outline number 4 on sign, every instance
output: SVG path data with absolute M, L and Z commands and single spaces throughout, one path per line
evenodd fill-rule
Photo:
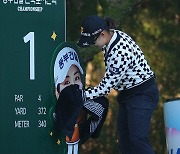
M 41 101 L 41 95 L 39 95 L 38 100 L 39 101 Z
M 24 36 L 23 40 L 24 38 L 24 43 L 26 43 L 30 41 L 30 80 L 35 80 L 35 62 L 34 58 L 35 60 L 34 56 L 35 58 L 34 51 L 35 53 L 34 44 L 34 32 L 30 32 L 25 36 Z

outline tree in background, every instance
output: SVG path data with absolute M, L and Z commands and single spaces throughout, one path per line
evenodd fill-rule
M 152 68 L 155 72 L 157 77 L 157 81 L 160 91 L 160 101 L 152 119 L 151 132 L 151 140 L 156 153 L 159 154 L 166 154 L 165 132 L 163 112 L 163 104 L 166 99 L 178 97 L 180 96 L 180 54 L 179 50 L 180 38 L 180 1 L 176 0 L 161 0 L 157 1 L 153 0 L 101 0 L 95 0 L 87 1 L 89 0 L 67 0 L 67 41 L 77 41 L 80 34 L 80 25 L 83 18 L 89 15 L 112 16 L 117 22 L 119 29 L 127 33 L 139 44 Z M 97 141 L 91 140 L 82 146 L 82 153 L 88 154 L 93 153 L 113 154 L 117 152 L 116 115 L 118 105 L 115 98 L 117 92 L 113 91 L 108 97 L 110 101 L 110 107 L 107 119 L 100 137 Z M 102 55 L 99 48 L 91 47 L 90 48 L 80 49 L 80 56 L 86 68 L 87 66 L 87 82 L 88 86 L 94 86 L 99 83 L 103 74 L 104 67 Z

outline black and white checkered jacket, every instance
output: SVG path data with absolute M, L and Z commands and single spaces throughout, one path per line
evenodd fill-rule
M 139 47 L 133 40 L 132 38 L 125 33 L 114 29 L 114 33 L 108 45 L 103 47 L 102 51 L 104 55 L 104 60 L 106 68 L 106 71 L 104 76 L 98 86 L 85 90 L 86 98 L 87 100 L 106 95 L 107 94 L 113 89 L 120 91 L 122 90 L 126 90 L 141 84 L 154 76 L 154 74 L 147 62 L 145 58 L 143 53 Z

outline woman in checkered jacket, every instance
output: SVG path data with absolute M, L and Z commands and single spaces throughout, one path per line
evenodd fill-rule
M 143 52 L 133 39 L 125 33 L 121 31 L 114 29 L 114 21 L 110 18 L 103 19 L 97 16 L 89 16 L 83 20 L 81 30 L 81 36 L 77 46 L 83 47 L 87 47 L 93 44 L 98 47 L 101 47 L 103 52 L 106 71 L 102 80 L 96 87 L 89 88 L 85 91 L 85 95 L 87 100 L 96 98 L 102 96 L 107 95 L 113 88 L 119 92 L 117 99 L 119 104 L 118 118 L 117 123 L 118 121 L 118 137 L 120 153 L 125 154 L 154 154 L 154 152 L 148 137 L 149 128 L 152 115 L 157 105 L 159 98 L 159 94 L 157 86 L 155 82 L 155 74 L 151 69 L 144 56 Z

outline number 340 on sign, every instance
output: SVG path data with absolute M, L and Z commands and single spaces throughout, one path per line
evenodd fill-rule
M 40 128 L 44 127 L 45 128 L 47 124 L 46 125 L 46 120 L 38 120 L 38 127 Z

